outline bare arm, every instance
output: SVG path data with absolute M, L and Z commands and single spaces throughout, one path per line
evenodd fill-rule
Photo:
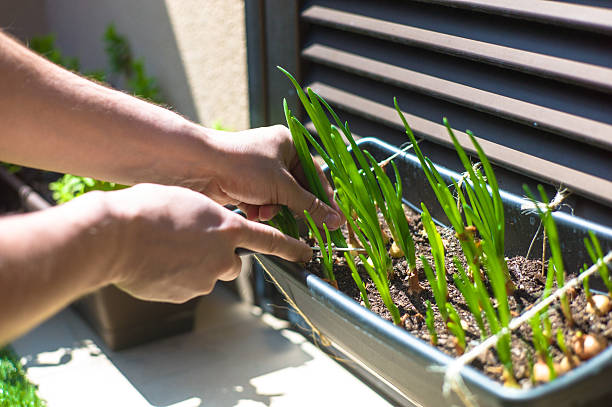
M 332 230 L 341 225 L 339 212 L 320 202 L 300 185 L 303 176 L 288 130 L 281 125 L 235 133 L 218 132 L 195 124 L 168 110 L 84 79 L 57 66 L 30 51 L 0 32 L 0 124 L 3 130 L 0 139 L 0 159 L 18 164 L 97 178 L 129 185 L 144 182 L 185 186 L 205 194 L 221 204 L 235 204 L 246 209 L 252 219 L 258 218 L 266 220 L 274 214 L 275 204 L 285 204 L 299 214 L 308 209 L 319 226 L 324 220 Z
M 210 152 L 209 136 L 206 130 L 165 109 L 87 80 L 47 61 L 0 33 L 0 120 L 4 133 L 0 140 L 0 159 L 34 167 L 92 176 L 129 185 L 146 181 L 170 185 L 180 179 L 192 179 L 202 163 L 215 158 Z
M 143 182 L 185 186 L 190 189 L 155 185 L 139 185 L 122 191 L 88 194 L 65 205 L 37 213 L 0 219 L 0 344 L 17 336 L 81 295 L 108 284 L 115 284 L 137 297 L 163 301 L 179 302 L 210 291 L 218 279 L 228 280 L 236 277 L 240 269 L 240 260 L 234 253 L 235 247 L 244 247 L 298 261 L 308 260 L 312 252 L 306 245 L 262 224 L 244 219 L 219 205 L 230 203 L 243 207 L 251 219 L 269 219 L 278 204 L 287 205 L 297 213 L 309 209 L 318 225 L 325 221 L 332 230 L 341 224 L 337 211 L 322 203 L 302 187 L 303 175 L 288 130 L 281 125 L 235 133 L 217 132 L 197 125 L 172 112 L 89 81 L 52 64 L 0 32 L 0 159 L 19 164 L 88 176 L 130 185 Z M 324 181 L 330 196 L 332 188 Z
M 104 259 L 92 254 L 96 252 L 95 245 L 100 244 L 100 251 L 114 252 L 109 245 L 114 244 L 111 240 L 100 240 L 111 229 L 110 219 L 104 219 L 105 212 L 101 200 L 96 199 L 96 194 L 88 195 L 68 204 L 37 213 L 0 218 L 0 345 L 24 332 L 29 328 L 47 318 L 74 299 L 104 285 L 108 280 L 104 276 L 107 266 Z
M 282 234 L 274 228 L 244 219 L 202 195 L 184 188 L 143 184 L 122 191 L 89 193 L 66 204 L 36 213 L 0 218 L 0 346 L 18 336 L 82 295 L 109 284 L 115 284 L 136 297 L 158 301 L 183 302 L 195 296 L 209 293 L 217 280 L 233 280 L 240 271 L 241 261 L 234 251 L 237 246 L 265 253 L 274 254 L 292 261 L 307 261 L 312 253 L 307 245 Z

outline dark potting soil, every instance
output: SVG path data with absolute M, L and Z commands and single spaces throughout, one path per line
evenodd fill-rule
M 416 248 L 418 276 L 422 290 L 416 293 L 409 289 L 408 267 L 405 257 L 393 260 L 394 272 L 390 279 L 390 289 L 391 295 L 400 312 L 406 331 L 430 344 L 430 335 L 425 322 L 426 306 L 424 301 L 429 300 L 434 310 L 436 331 L 438 336 L 437 348 L 454 357 L 458 356 L 454 343 L 454 337 L 450 335 L 438 311 L 419 256 L 423 254 L 434 268 L 434 264 L 427 237 L 422 225 L 420 216 L 407 209 L 407 214 Z M 548 312 L 553 328 L 553 337 L 556 338 L 557 327 L 561 329 L 569 346 L 578 332 L 596 334 L 604 338 L 609 344 L 612 339 L 612 313 L 602 316 L 594 315 L 586 311 L 586 300 L 582 287 L 575 289 L 570 305 L 575 326 L 569 327 L 562 314 L 558 300 L 549 307 Z M 508 259 L 507 263 L 512 280 L 517 288 L 509 298 L 510 309 L 513 317 L 520 315 L 537 301 L 542 294 L 546 279 L 541 260 L 528 259 L 522 256 L 518 256 Z M 452 257 L 458 257 L 467 271 L 467 266 L 458 240 L 451 229 L 438 227 L 445 249 L 449 300 L 465 323 L 467 350 L 480 343 L 480 331 L 459 290 L 454 286 L 452 276 L 456 272 Z M 513 332 L 511 352 L 515 376 L 519 384 L 525 388 L 531 387 L 529 367 L 529 358 L 536 355 L 532 342 L 531 328 L 527 322 Z M 363 305 L 359 291 L 343 256 L 336 254 L 334 270 L 339 289 Z M 372 311 L 391 322 L 391 316 L 360 260 L 356 258 L 359 273 L 365 285 Z M 480 369 L 492 378 L 502 382 L 502 367 L 494 350 L 490 350 L 472 362 L 472 366 Z M 322 277 L 320 257 L 314 257 L 312 261 L 305 266 L 307 270 Z M 553 339 L 552 351 L 554 362 L 559 363 L 564 356 Z

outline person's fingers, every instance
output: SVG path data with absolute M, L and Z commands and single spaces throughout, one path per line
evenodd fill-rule
M 308 211 L 316 225 L 321 228 L 324 222 L 331 231 L 337 229 L 343 224 L 343 219 L 339 212 L 335 210 L 317 198 L 311 193 L 301 187 L 293 177 L 288 176 L 284 185 L 279 185 L 279 188 L 283 188 L 283 194 L 285 194 L 285 204 L 298 215 L 302 215 L 305 210 Z
M 236 205 L 245 215 L 248 220 L 250 220 L 254 221 L 258 220 L 259 214 L 259 206 L 245 203 L 240 203 Z
M 233 263 L 230 269 L 219 275 L 217 279 L 224 281 L 231 281 L 237 278 L 241 271 L 242 267 L 242 262 L 240 257 L 236 255 L 232 256 Z
M 255 221 L 259 220 L 262 221 L 268 221 L 272 219 L 278 213 L 280 209 L 280 205 L 255 205 L 243 203 L 239 203 L 237 206 L 245 215 L 248 220 Z
M 243 226 L 241 232 L 237 234 L 236 246 L 252 250 L 260 253 L 276 255 L 290 261 L 306 262 L 312 258 L 312 251 L 309 246 L 305 243 L 288 236 L 276 229 L 267 225 L 255 222 L 244 220 Z
M 258 214 L 259 220 L 263 221 L 267 221 L 272 219 L 278 213 L 280 209 L 280 205 L 263 205 L 258 207 Z
M 329 223 L 325 222 L 330 230 L 336 229 L 345 222 L 344 216 L 341 211 L 341 210 L 335 201 L 333 197 L 334 196 L 333 189 L 320 166 L 319 166 L 317 162 L 313 157 L 314 166 L 320 181 L 327 196 L 331 207 L 340 217 L 340 223 L 336 226 L 332 227 Z M 307 188 L 308 184 L 302 167 L 298 160 L 290 172 L 300 185 Z M 323 226 L 311 212 L 314 222 L 320 227 Z M 303 214 L 303 210 L 297 214 L 301 216 Z

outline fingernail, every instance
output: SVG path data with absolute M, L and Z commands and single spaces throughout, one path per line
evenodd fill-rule
M 339 228 L 341 225 L 341 218 L 338 214 L 334 212 L 330 212 L 326 217 L 324 221 L 324 222 L 330 230 L 334 230 Z

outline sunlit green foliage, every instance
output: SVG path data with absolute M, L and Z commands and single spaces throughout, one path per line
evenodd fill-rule
M 565 271 L 559 237 L 556 225 L 552 215 L 552 210 L 548 204 L 549 200 L 547 195 L 542 185 L 537 185 L 539 190 L 542 202 L 538 202 L 526 184 L 522 186 L 527 195 L 534 205 L 543 225 L 548 241 L 551 253 L 551 257 L 548 261 L 553 263 L 557 285 L 559 289 L 565 285 Z M 564 293 L 561 297 L 561 308 L 566 321 L 569 325 L 573 325 L 573 319 L 569 305 L 569 299 Z
M 584 241 L 585 246 L 593 263 L 597 265 L 599 273 L 611 297 L 612 295 L 612 278 L 611 280 L 607 264 L 604 261 L 603 257 L 603 253 L 599 241 L 594 233 L 589 229 L 589 239 L 585 238 Z
M 10 349 L 5 347 L 0 349 L 0 407 L 43 407 L 47 404 L 37 396 L 37 387 L 33 384 L 29 382 L 16 354 Z
M 110 191 L 125 188 L 125 186 L 110 182 L 96 180 L 91 178 L 76 176 L 69 174 L 65 174 L 58 180 L 49 184 L 49 188 L 53 194 L 53 199 L 60 204 L 67 202 L 83 194 L 93 190 Z
M 112 23 L 107 28 L 103 38 L 109 62 L 111 73 L 124 75 L 128 88 L 134 95 L 157 103 L 161 103 L 160 91 L 154 78 L 146 74 L 144 63 L 142 59 L 133 59 L 127 38 L 117 32 Z M 59 203 L 64 203 L 89 191 L 96 190 L 106 191 L 124 188 L 124 186 L 114 183 L 68 174 L 66 174 L 48 186 L 53 193 L 53 198 Z M 65 57 L 55 43 L 55 36 L 51 34 L 31 39 L 29 45 L 31 49 L 57 64 L 75 72 L 80 71 L 80 64 L 77 58 Z M 91 79 L 103 82 L 106 78 L 104 71 L 87 71 L 82 73 Z

